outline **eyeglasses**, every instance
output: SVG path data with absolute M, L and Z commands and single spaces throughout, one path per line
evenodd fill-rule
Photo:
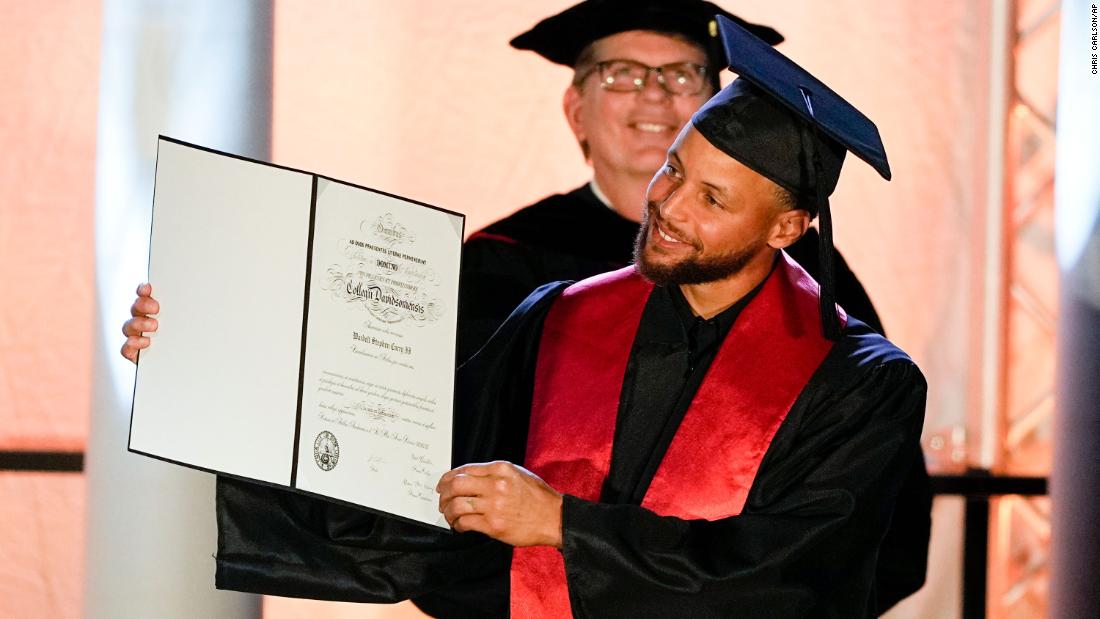
M 651 67 L 633 60 L 613 59 L 598 62 L 582 76 L 582 80 L 593 72 L 598 72 L 600 79 L 600 85 L 603 89 L 616 92 L 627 92 L 643 90 L 650 72 L 655 72 L 658 84 L 668 93 L 675 95 L 695 95 L 700 93 L 707 84 L 705 66 L 687 62 L 672 63 L 656 67 Z

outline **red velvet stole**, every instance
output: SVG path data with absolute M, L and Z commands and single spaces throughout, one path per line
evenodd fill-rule
M 778 265 L 754 299 L 742 310 L 705 376 L 646 493 L 642 505 L 658 514 L 683 518 L 716 520 L 740 513 L 762 459 L 783 419 L 833 343 L 822 337 L 817 283 L 783 252 Z M 638 276 L 632 266 L 580 282 L 565 291 L 550 310 L 542 333 L 536 373 L 525 466 L 560 492 L 597 502 L 609 467 L 620 393 L 629 355 L 652 284 Z M 514 548 L 511 575 L 511 613 L 512 617 L 555 618 L 572 616 L 562 553 L 550 547 Z

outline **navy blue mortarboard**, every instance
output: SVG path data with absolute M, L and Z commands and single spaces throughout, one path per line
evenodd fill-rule
M 888 181 L 891 175 L 884 147 L 876 127 L 868 118 L 815 77 L 766 43 L 732 21 L 718 15 L 717 20 L 729 65 L 740 77 L 704 104 L 692 118 L 692 125 L 715 147 L 794 194 L 800 207 L 819 217 L 821 238 L 820 246 L 822 319 L 825 335 L 835 338 L 840 334 L 833 287 L 832 227 L 828 198 L 836 186 L 846 152 L 850 151 L 868 163 Z
M 573 67 L 583 49 L 598 39 L 630 30 L 647 30 L 681 35 L 700 46 L 707 54 L 712 74 L 717 74 L 726 61 L 719 44 L 715 16 L 720 15 L 741 25 L 771 46 L 783 42 L 783 37 L 770 27 L 747 22 L 712 3 L 702 0 L 586 0 L 557 14 L 542 20 L 531 29 L 515 37 L 511 42 L 513 48 L 535 52 L 552 62 Z

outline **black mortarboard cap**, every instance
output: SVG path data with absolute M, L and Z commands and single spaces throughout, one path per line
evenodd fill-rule
M 815 77 L 766 43 L 732 21 L 719 16 L 717 20 L 730 69 L 739 74 L 738 78 L 703 105 L 692 118 L 692 124 L 711 144 L 756 172 L 770 179 L 794 194 L 802 207 L 819 216 L 823 327 L 827 336 L 835 338 L 839 332 L 833 289 L 832 231 L 828 197 L 835 189 L 846 152 L 850 151 L 868 163 L 888 181 L 891 175 L 884 147 L 876 127 L 868 118 Z
M 510 43 L 514 48 L 533 51 L 555 63 L 573 67 L 582 49 L 598 39 L 630 30 L 648 30 L 682 35 L 696 43 L 706 51 L 712 71 L 716 74 L 726 62 L 718 38 L 715 16 L 720 15 L 741 25 L 771 46 L 783 42 L 783 37 L 772 28 L 747 22 L 712 3 L 701 0 L 586 0 L 555 15 L 542 20 L 531 29 L 515 37 Z

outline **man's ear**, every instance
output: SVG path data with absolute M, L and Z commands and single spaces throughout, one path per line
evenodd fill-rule
M 587 139 L 584 129 L 584 124 L 582 121 L 582 111 L 583 105 L 581 92 L 575 85 L 571 85 L 565 92 L 563 98 L 563 109 L 566 119 L 578 142 L 584 144 Z
M 768 245 L 775 249 L 782 249 L 791 245 L 801 237 L 809 227 L 811 219 L 809 213 L 803 209 L 790 209 L 779 213 L 768 237 Z

